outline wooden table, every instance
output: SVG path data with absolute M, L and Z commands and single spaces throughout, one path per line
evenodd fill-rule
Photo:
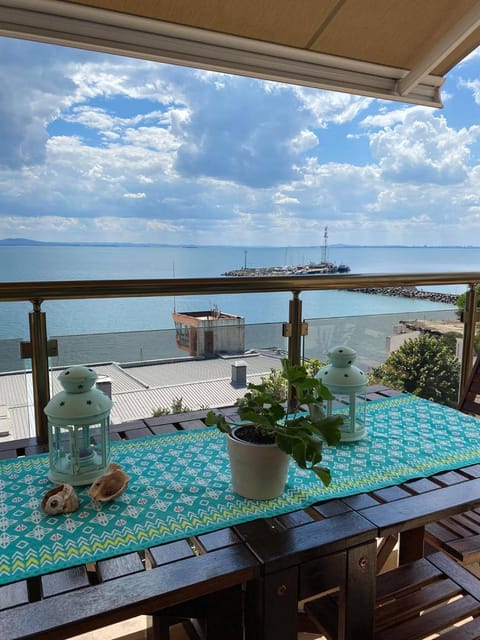
M 82 566 L 48 574 L 0 587 L 0 638 L 4 640 L 64 638 L 143 614 L 150 615 L 152 638 L 168 638 L 168 626 L 179 619 L 201 619 L 200 627 L 211 638 L 242 639 L 244 626 L 247 640 L 295 640 L 298 626 L 297 602 L 328 589 L 339 589 L 341 596 L 338 638 L 372 638 L 376 572 L 400 535 L 400 562 L 421 556 L 423 552 L 423 533 L 425 525 L 480 504 L 480 464 L 466 468 L 366 493 L 318 503 L 311 507 L 272 518 L 263 518 L 189 539 L 185 539 L 98 562 L 93 566 Z M 205 411 L 146 419 L 112 427 L 112 438 L 130 439 L 182 429 L 202 427 Z M 0 444 L 0 458 L 6 458 L 46 451 L 44 446 L 31 439 Z M 378 386 L 370 390 L 370 398 L 388 397 L 395 392 Z
M 46 574 L 0 587 L 0 638 L 4 640 L 65 638 L 143 614 L 150 616 L 151 638 L 168 638 L 169 625 L 179 620 L 200 619 L 199 630 L 212 640 L 243 638 L 243 627 L 247 625 L 247 638 L 269 637 L 277 623 L 276 608 L 270 604 L 278 597 L 291 608 L 292 617 L 290 629 L 280 629 L 277 638 L 296 637 L 297 590 L 293 589 L 291 570 L 287 583 L 277 571 L 280 565 L 271 555 L 279 554 L 305 574 L 310 573 L 310 587 L 315 593 L 331 586 L 343 588 L 346 581 L 349 553 L 360 554 L 361 549 L 372 556 L 376 529 L 353 511 L 347 514 L 323 513 L 314 509 L 301 511 L 272 519 L 261 519 L 242 525 L 146 549 L 140 553 L 133 553 L 100 561 L 94 564 Z M 204 427 L 205 411 L 154 418 L 111 426 L 111 440 L 135 438 Z M 3 443 L 0 447 L 0 459 L 46 452 L 46 447 L 33 439 Z

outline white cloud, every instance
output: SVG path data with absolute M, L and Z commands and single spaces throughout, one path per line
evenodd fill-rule
M 475 57 L 461 71 L 471 70 L 472 80 L 462 81 L 451 72 L 452 97 L 443 112 L 343 94 L 236 77 L 142 61 L 0 38 L 0 81 L 10 89 L 0 99 L 0 236 L 30 235 L 40 239 L 175 242 L 278 245 L 322 243 L 325 223 L 336 242 L 356 242 L 370 234 L 379 240 L 417 242 L 422 235 L 428 240 L 443 234 L 469 239 L 473 230 L 478 230 L 480 205 L 479 130 L 475 114 L 466 122 L 458 89 L 468 89 L 480 105 L 480 88 Z
M 372 101 L 370 98 L 343 93 L 318 90 L 301 87 L 295 87 L 293 90 L 302 105 L 302 108 L 310 112 L 316 120 L 315 127 L 324 127 L 330 122 L 337 124 L 344 124 L 352 121 L 364 110 L 368 108 Z
M 419 184 L 429 183 L 452 184 L 466 180 L 468 163 L 470 156 L 470 146 L 478 136 L 479 131 L 478 127 L 456 129 L 449 127 L 445 116 L 434 115 L 429 111 L 415 108 L 396 112 L 386 125 L 387 115 L 377 119 L 372 118 L 365 123 L 377 127 L 381 125 L 384 127 L 370 134 L 370 144 L 373 157 L 378 161 L 384 177 L 389 180 Z
M 127 193 L 123 194 L 123 197 L 129 199 L 142 199 L 146 197 L 146 194 L 143 192 L 138 192 L 136 193 Z
M 292 149 L 295 153 L 299 153 L 315 148 L 318 144 L 318 137 L 311 131 L 307 129 L 303 129 L 296 137 L 291 140 L 290 145 Z

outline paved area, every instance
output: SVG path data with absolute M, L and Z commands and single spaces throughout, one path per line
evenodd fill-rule
M 142 617 L 138 617 L 129 621 L 106 627 L 97 631 L 75 636 L 69 640 L 148 640 L 145 629 L 146 627 L 146 618 Z M 184 631 L 182 625 L 176 625 L 171 628 L 171 640 L 190 640 Z M 307 633 L 299 633 L 296 640 L 325 640 L 323 636 Z

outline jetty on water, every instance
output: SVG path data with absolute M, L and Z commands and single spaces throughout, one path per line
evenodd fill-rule
M 223 273 L 224 276 L 244 277 L 261 276 L 281 276 L 304 275 L 313 275 L 315 276 L 329 274 L 338 274 L 350 272 L 350 267 L 345 264 L 336 264 L 327 260 L 327 253 L 328 231 L 326 226 L 324 229 L 324 244 L 322 250 L 322 254 L 321 261 L 317 263 L 312 262 L 304 264 L 289 266 L 259 267 L 247 267 L 246 262 L 246 257 L 247 253 L 245 250 L 245 263 L 242 268 L 236 269 Z

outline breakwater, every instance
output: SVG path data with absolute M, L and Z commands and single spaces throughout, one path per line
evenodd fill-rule
M 452 294 L 437 292 L 432 292 L 421 290 L 414 286 L 400 286 L 398 287 L 372 288 L 358 288 L 350 289 L 350 291 L 371 294 L 398 297 L 421 299 L 451 305 L 455 305 L 458 297 L 456 294 Z

